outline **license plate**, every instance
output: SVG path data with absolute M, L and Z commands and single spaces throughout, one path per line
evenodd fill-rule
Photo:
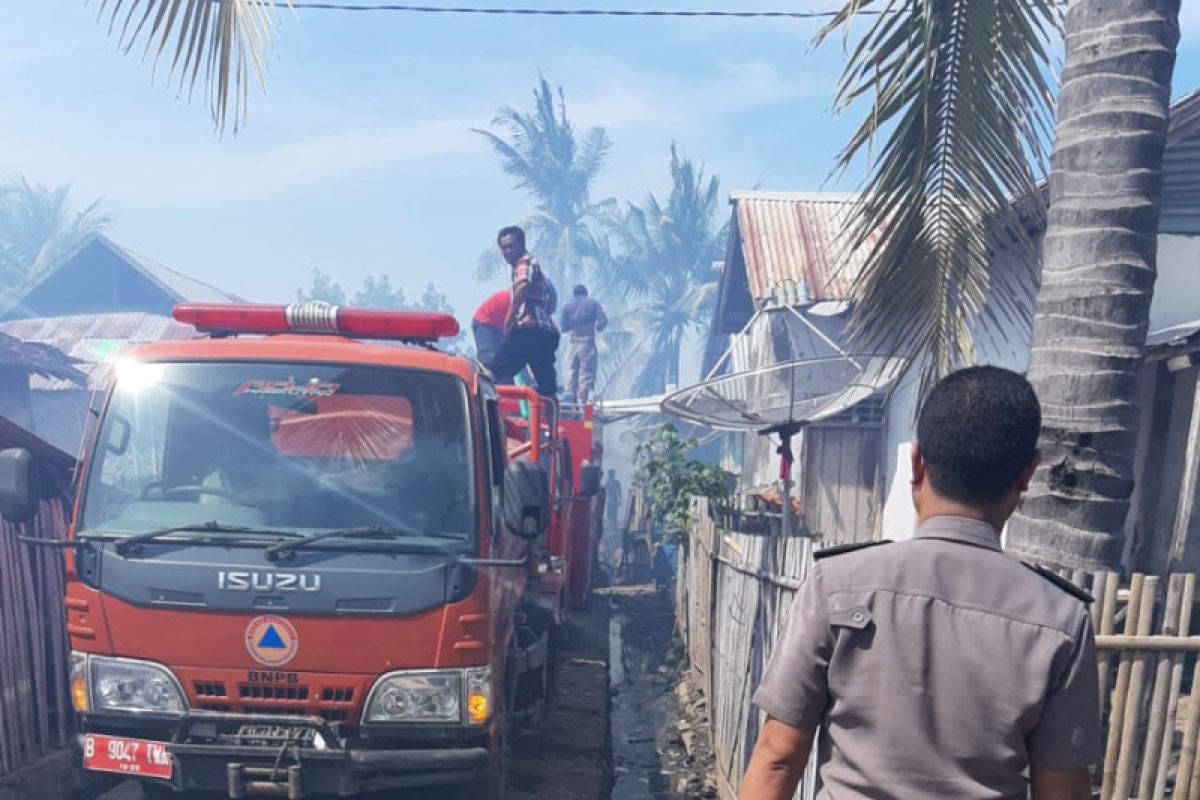
M 119 737 L 113 737 L 95 734 L 86 734 L 83 743 L 84 752 L 83 763 L 85 768 L 92 770 L 167 779 L 171 779 L 173 772 L 173 759 L 165 743 Z

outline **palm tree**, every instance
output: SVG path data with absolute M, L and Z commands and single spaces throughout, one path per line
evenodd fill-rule
M 70 185 L 63 185 L 53 188 L 31 183 L 22 176 L 0 185 L 0 287 L 14 288 L 28 278 L 57 260 L 90 234 L 103 230 L 111 223 L 111 216 L 100 211 L 98 199 L 77 212 L 71 209 Z
M 577 283 L 583 274 L 586 260 L 595 251 L 591 223 L 600 212 L 611 205 L 611 201 L 591 202 L 591 192 L 609 154 L 611 143 L 603 127 L 590 128 L 579 140 L 567 114 L 564 91 L 559 87 L 556 94 L 543 76 L 534 91 L 533 112 L 522 112 L 508 106 L 502 107 L 491 125 L 502 130 L 503 136 L 491 131 L 475 129 L 486 140 L 501 159 L 504 171 L 515 179 L 516 187 L 531 195 L 536 208 L 525 224 L 531 245 L 550 275 L 564 287 Z M 501 265 L 492 246 L 481 262 L 480 277 L 487 277 Z
M 628 348 L 626 359 L 639 352 L 643 360 L 632 390 L 640 394 L 654 394 L 679 383 L 682 342 L 686 331 L 707 321 L 715 295 L 717 274 L 713 266 L 722 256 L 727 230 L 716 223 L 720 202 L 719 179 L 708 176 L 689 159 L 681 158 L 672 144 L 670 167 L 672 188 L 664 206 L 652 192 L 642 206 L 631 205 L 609 217 L 608 229 L 617 243 L 618 254 L 607 263 L 612 284 L 619 289 L 628 305 L 615 328 L 632 335 L 643 347 Z
M 922 394 L 933 379 L 972 358 L 973 332 L 996 337 L 1024 318 L 1024 297 L 1036 272 L 1012 285 L 1000 285 L 989 271 L 989 248 L 995 231 L 1020 241 L 1031 266 L 1037 265 L 1020 216 L 1042 206 L 1035 180 L 1049 136 L 1051 41 L 1061 22 L 1052 0 L 916 0 L 889 4 L 853 50 L 839 89 L 839 105 L 872 94 L 872 110 L 840 158 L 844 167 L 883 131 L 889 132 L 871 167 L 857 223 L 846 246 L 869 246 L 852 327 L 856 339 L 870 343 L 908 342 L 921 371 Z M 1155 269 L 1155 247 L 1171 74 L 1178 37 L 1179 0 L 1073 0 L 1065 22 L 1066 52 L 1050 181 L 1050 205 L 1029 372 L 1045 403 L 1044 458 L 1029 499 L 1010 529 L 1010 545 L 1020 553 L 1065 565 L 1092 568 L 1118 565 L 1132 485 L 1132 460 L 1137 422 L 1136 395 Z M 872 0 L 851 0 L 822 36 L 845 26 Z
M 143 41 L 141 59 L 151 58 L 155 71 L 165 57 L 170 60 L 168 81 L 177 78 L 178 90 L 192 96 L 202 74 L 214 125 L 223 131 L 229 123 L 229 104 L 233 101 L 233 127 L 235 132 L 244 121 L 251 77 L 255 76 L 262 85 L 265 77 L 265 61 L 277 21 L 274 4 L 252 0 L 100 0 L 100 16 L 108 18 L 110 35 L 116 35 L 121 49 L 127 53 Z
M 1029 376 L 1043 403 L 1042 464 L 1029 494 L 1010 526 L 1009 546 L 1037 560 L 1094 570 L 1121 566 L 1124 527 L 1134 483 L 1133 466 L 1139 420 L 1138 397 L 1156 268 L 1157 231 L 1161 207 L 1162 170 L 1179 25 L 1180 0 L 1125 0 L 1110 5 L 1102 0 L 1080 0 L 1068 7 L 1067 47 L 1060 93 L 1041 286 L 1034 325 Z

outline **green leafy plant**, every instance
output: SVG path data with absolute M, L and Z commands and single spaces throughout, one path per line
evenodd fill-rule
M 663 527 L 665 538 L 672 541 L 682 541 L 695 521 L 691 509 L 691 497 L 704 497 L 715 503 L 722 503 L 728 495 L 727 481 L 728 473 L 716 466 L 692 459 L 687 456 L 699 443 L 695 437 L 682 437 L 673 423 L 666 423 L 655 429 L 651 436 L 639 444 L 636 457 L 638 482 L 645 488 L 653 519 Z

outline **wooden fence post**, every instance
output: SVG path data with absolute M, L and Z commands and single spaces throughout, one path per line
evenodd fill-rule
M 1107 742 L 1104 755 L 1101 800 L 1112 800 L 1117 776 L 1117 765 L 1126 710 L 1126 699 L 1128 692 L 1133 653 L 1124 651 L 1119 658 L 1116 685 L 1112 694 Z M 1129 637 L 1136 633 L 1139 613 L 1142 601 L 1145 576 L 1141 574 L 1136 574 L 1132 577 L 1130 600 L 1126 610 L 1124 634 Z

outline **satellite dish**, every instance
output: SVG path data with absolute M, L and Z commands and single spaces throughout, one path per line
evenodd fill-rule
M 798 360 L 712 378 L 669 394 L 662 401 L 663 411 L 692 422 L 721 430 L 750 430 L 764 432 L 789 426 L 807 424 L 839 414 L 886 388 L 900 376 L 908 361 L 898 357 L 841 355 Z
M 780 471 L 783 536 L 791 535 L 791 471 L 794 461 L 791 440 L 805 426 L 843 412 L 892 385 L 905 371 L 909 360 L 892 355 L 846 353 L 833 338 L 841 331 L 843 309 L 831 309 L 828 304 L 821 308 L 782 306 L 760 309 L 733 340 L 729 348 L 702 382 L 670 393 L 661 402 L 665 412 L 697 424 L 728 431 L 749 431 L 779 436 Z M 735 369 L 728 374 L 718 374 L 728 361 Z

